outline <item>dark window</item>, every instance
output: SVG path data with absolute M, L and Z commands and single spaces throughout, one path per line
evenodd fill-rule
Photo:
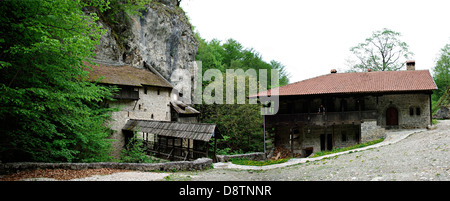
M 411 117 L 412 116 L 414 115 L 414 108 L 411 107 L 409 111 Z
M 342 142 L 346 142 L 347 140 L 347 136 L 345 132 L 343 132 L 342 135 L 342 139 L 341 140 Z
M 148 88 L 144 87 L 144 94 L 147 94 L 147 89 Z
M 416 115 L 421 115 L 421 111 L 420 108 L 416 108 Z
M 157 95 L 160 95 L 160 89 L 157 90 Z

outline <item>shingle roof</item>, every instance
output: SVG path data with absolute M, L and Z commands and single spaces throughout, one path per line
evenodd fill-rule
M 279 96 L 302 95 L 335 94 L 346 93 L 366 93 L 389 92 L 427 91 L 438 89 L 428 70 L 416 70 L 414 71 L 389 71 L 367 72 L 345 73 L 333 73 L 312 78 L 283 86 L 279 88 Z M 266 96 L 271 94 L 271 90 L 268 90 L 248 97 Z
M 123 129 L 123 130 L 136 131 L 144 132 L 163 136 L 181 138 L 186 139 L 190 139 L 202 141 L 209 141 L 211 137 L 216 137 L 220 138 L 220 134 L 216 133 L 217 129 L 215 124 L 186 123 L 176 122 L 159 121 L 145 120 L 141 120 L 129 119 Z M 214 135 L 217 134 L 217 136 Z
M 92 68 L 89 74 L 89 81 L 96 81 L 103 76 L 104 78 L 98 82 L 101 83 L 118 85 L 135 86 L 153 86 L 171 88 L 173 87 L 165 80 L 159 76 L 155 74 L 150 71 L 144 69 L 140 69 L 126 65 L 117 65 L 103 64 L 97 62 L 99 66 L 94 66 L 86 63 L 84 63 Z
M 200 112 L 184 103 L 180 101 L 171 101 L 171 105 L 172 107 L 177 113 L 182 114 L 200 114 Z

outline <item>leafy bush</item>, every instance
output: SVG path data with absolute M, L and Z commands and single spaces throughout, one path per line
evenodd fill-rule
M 146 154 L 145 152 L 145 148 L 143 142 L 143 140 L 137 138 L 137 134 L 136 136 L 132 137 L 126 146 L 126 148 L 122 150 L 120 162 L 127 163 L 153 163 L 154 161 L 149 158 Z

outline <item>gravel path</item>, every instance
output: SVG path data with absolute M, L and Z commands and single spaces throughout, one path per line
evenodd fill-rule
M 302 181 L 319 180 L 357 181 L 361 180 L 366 181 L 398 180 L 429 181 L 442 181 L 440 180 L 450 181 L 450 120 L 440 121 L 435 130 L 431 130 L 415 133 L 396 143 L 361 151 L 344 154 L 325 159 L 305 163 L 301 163 L 287 167 L 266 170 L 214 169 L 199 172 L 187 173 L 176 173 L 169 176 L 173 179 L 178 179 L 182 180 L 189 179 L 193 181 L 223 180 L 228 181 L 238 180 L 253 181 L 294 181 L 298 180 Z

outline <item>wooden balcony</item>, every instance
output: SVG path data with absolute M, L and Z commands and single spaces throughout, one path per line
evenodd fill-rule
M 274 124 L 288 124 L 319 125 L 324 126 L 322 125 L 345 124 L 360 124 L 363 119 L 377 119 L 378 114 L 376 110 L 372 110 L 368 111 L 359 111 L 337 112 L 328 112 L 324 114 L 310 113 L 289 114 L 285 114 L 267 115 L 265 121 L 267 125 Z
M 121 89 L 118 93 L 113 95 L 114 100 L 115 99 L 122 100 L 138 100 L 139 98 L 139 91 L 129 90 L 125 89 Z

